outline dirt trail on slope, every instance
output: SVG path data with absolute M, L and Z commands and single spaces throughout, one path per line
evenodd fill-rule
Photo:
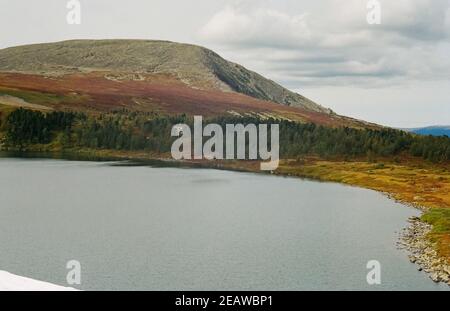
M 52 108 L 41 105 L 29 103 L 24 100 L 23 99 L 8 95 L 0 95 L 0 105 L 5 105 L 9 106 L 26 108 L 31 109 L 40 110 L 44 110 L 48 111 L 53 110 Z

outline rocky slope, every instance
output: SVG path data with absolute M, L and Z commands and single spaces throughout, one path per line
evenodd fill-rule
M 30 45 L 9 48 L 0 50 L 0 71 L 55 76 L 73 73 L 100 71 L 108 71 L 119 74 L 114 76 L 124 79 L 141 79 L 139 74 L 169 74 L 175 76 L 189 86 L 193 88 L 241 93 L 255 98 L 288 106 L 302 108 L 309 111 L 331 114 L 331 111 L 296 93 L 290 91 L 270 80 L 237 64 L 227 61 L 214 52 L 199 46 L 163 41 L 135 40 L 74 40 L 62 42 Z

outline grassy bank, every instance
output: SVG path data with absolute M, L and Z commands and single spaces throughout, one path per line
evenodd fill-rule
M 449 263 L 450 261 L 450 208 L 433 208 L 428 211 L 422 216 L 422 220 L 432 225 L 433 225 L 433 229 L 429 237 L 433 242 L 437 243 L 440 255 L 445 257 Z

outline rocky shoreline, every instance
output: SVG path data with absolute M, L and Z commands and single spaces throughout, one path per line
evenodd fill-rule
M 398 243 L 399 248 L 407 250 L 410 253 L 409 258 L 410 261 L 418 266 L 418 270 L 426 272 L 433 281 L 437 283 L 447 283 L 450 287 L 450 265 L 446 260 L 439 256 L 434 245 L 426 236 L 432 231 L 432 226 L 422 221 L 419 217 L 413 216 L 408 219 L 410 225 L 401 232 L 400 239 Z

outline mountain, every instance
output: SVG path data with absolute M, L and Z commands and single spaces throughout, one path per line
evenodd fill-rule
M 357 128 L 380 128 L 378 125 L 335 114 L 334 112 L 317 104 L 301 95 L 290 91 L 270 80 L 237 64 L 227 61 L 211 50 L 198 46 L 165 41 L 133 40 L 72 40 L 62 42 L 38 44 L 7 48 L 0 51 L 0 107 L 11 106 L 42 110 L 67 110 L 97 113 L 121 110 L 136 111 L 166 114 L 179 114 L 211 116 L 227 115 L 254 116 L 265 118 L 273 117 L 300 122 L 309 122 L 331 127 L 342 126 Z
M 141 74 L 172 74 L 189 86 L 202 89 L 215 89 L 227 92 L 233 91 L 259 99 L 270 101 L 284 105 L 298 107 L 317 112 L 330 113 L 331 111 L 300 95 L 286 89 L 274 82 L 237 64 L 227 61 L 214 52 L 199 46 L 163 41 L 133 40 L 75 40 L 62 42 L 31 45 L 9 48 L 0 51 L 0 71 L 8 71 L 52 75 L 56 76 L 69 73 L 80 72 L 104 71 Z
M 450 137 L 450 126 L 430 126 L 428 127 L 418 128 L 404 129 L 404 130 L 418 134 L 423 135 L 442 136 L 446 135 L 446 136 Z

